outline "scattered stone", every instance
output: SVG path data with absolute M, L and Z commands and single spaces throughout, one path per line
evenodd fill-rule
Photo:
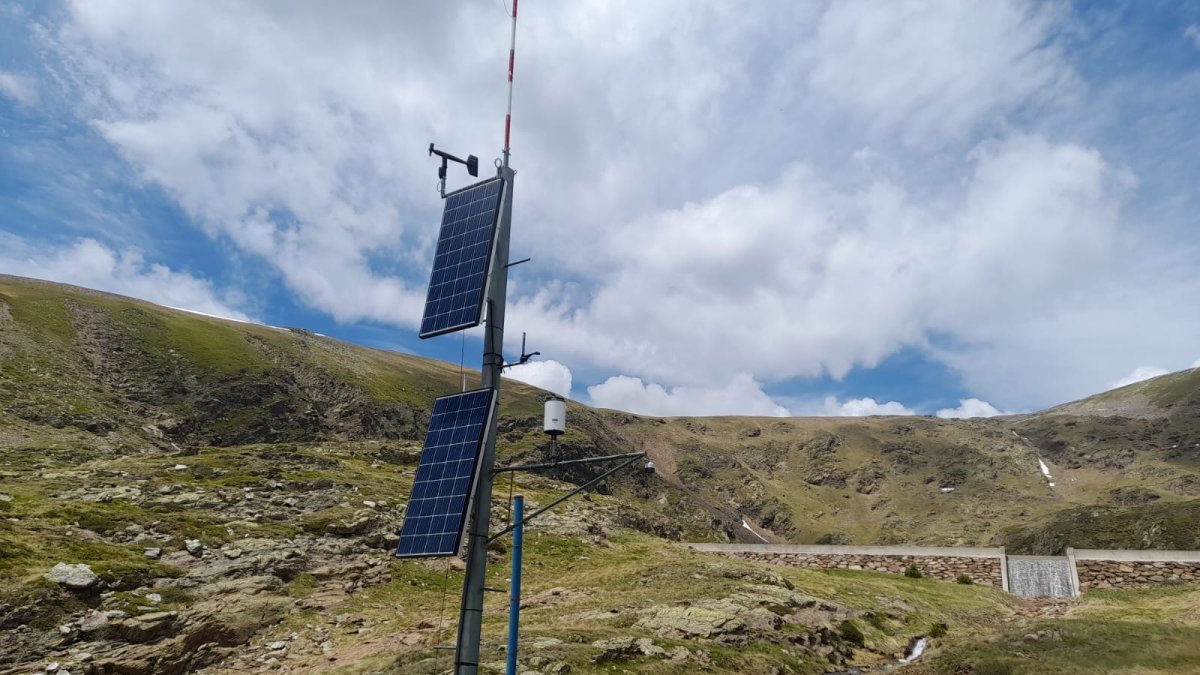
M 12 495 L 5 493 L 0 493 L 0 502 L 11 502 L 13 499 Z
M 173 466 L 171 470 L 176 471 L 180 471 L 188 469 L 188 466 L 183 464 L 177 464 Z
M 205 547 L 204 547 L 203 543 L 195 539 L 185 540 L 185 548 L 188 553 L 194 556 L 198 557 L 202 555 Z
M 85 590 L 95 585 L 99 579 L 88 564 L 68 564 L 60 562 L 44 575 L 49 580 L 58 583 L 72 590 Z
M 72 627 L 67 624 L 63 624 L 58 627 L 59 634 L 65 635 L 69 635 L 72 631 Z
M 148 559 L 153 560 L 157 560 L 161 557 L 161 553 L 162 553 L 160 548 L 146 548 L 144 551 L 144 556 Z
M 80 619 L 79 628 L 83 633 L 89 633 L 100 629 L 107 625 L 109 621 L 109 617 L 103 612 L 95 610 L 91 610 Z
M 60 662 L 49 662 L 45 668 L 45 672 L 50 673 L 55 673 L 59 672 L 60 668 Z
M 368 500 L 363 500 L 362 505 L 368 508 L 375 508 L 376 506 L 376 502 Z
M 278 641 L 274 641 L 267 644 L 266 646 L 268 650 L 275 651 L 286 649 L 288 646 L 288 642 L 283 640 Z
M 157 593 L 150 593 L 146 594 L 145 598 L 154 604 L 161 603 L 162 599 L 161 595 Z
M 240 548 L 232 547 L 230 548 L 223 548 L 222 552 L 227 558 L 231 559 L 235 559 L 240 558 L 243 552 Z

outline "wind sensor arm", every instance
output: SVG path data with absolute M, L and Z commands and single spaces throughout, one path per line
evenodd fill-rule
M 435 144 L 431 142 L 429 146 L 429 156 L 438 155 L 441 159 L 441 165 L 438 171 L 439 183 L 438 185 L 439 193 L 444 199 L 445 195 L 445 183 L 449 161 L 454 161 L 465 165 L 470 176 L 474 177 L 478 177 L 478 158 L 473 155 L 469 155 L 467 159 L 465 160 L 443 151 L 435 149 Z
M 540 355 L 540 352 L 536 351 L 531 353 L 526 353 L 526 334 L 523 332 L 522 341 L 521 355 L 517 363 L 506 363 L 502 366 L 502 370 L 513 367 L 514 366 L 526 364 L 532 357 Z

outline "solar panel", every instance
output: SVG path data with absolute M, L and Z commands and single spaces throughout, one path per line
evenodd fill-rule
M 475 487 L 485 434 L 494 406 L 494 393 L 491 388 L 436 398 L 402 528 L 396 555 L 402 557 L 449 556 L 458 554 Z
M 443 217 L 419 335 L 426 338 L 475 326 L 480 323 L 495 238 L 496 226 L 504 191 L 504 179 L 494 178 L 446 195 Z

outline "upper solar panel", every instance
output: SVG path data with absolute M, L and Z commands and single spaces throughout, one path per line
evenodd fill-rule
M 494 389 L 483 389 L 437 398 L 434 407 L 406 511 L 396 555 L 402 557 L 453 556 L 459 552 L 476 482 L 484 438 L 494 406 Z
M 504 191 L 504 179 L 494 178 L 446 195 L 443 217 L 419 335 L 426 338 L 476 326 L 481 322 L 497 222 Z

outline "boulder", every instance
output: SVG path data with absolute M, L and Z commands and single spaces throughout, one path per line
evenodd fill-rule
M 679 639 L 699 638 L 708 639 L 731 633 L 739 633 L 745 630 L 746 624 L 732 612 L 703 607 L 658 606 L 652 609 L 650 613 L 637 622 L 636 626 L 650 630 L 661 636 Z
M 600 647 L 603 651 L 592 660 L 597 663 L 627 660 L 643 656 L 653 656 L 666 657 L 666 650 L 653 644 L 652 640 L 645 638 L 620 637 L 603 640 L 591 643 L 593 647 Z
M 44 575 L 49 580 L 60 584 L 71 590 L 83 590 L 93 587 L 99 580 L 98 576 L 92 571 L 90 566 L 86 564 L 68 564 L 60 562 Z

